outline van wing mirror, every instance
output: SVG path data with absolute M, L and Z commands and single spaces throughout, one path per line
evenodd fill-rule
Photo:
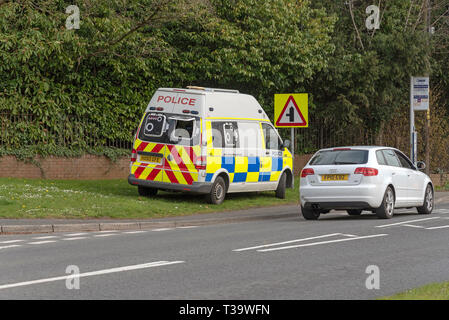
M 289 140 L 285 140 L 282 146 L 283 147 L 282 149 L 286 148 L 290 148 L 291 144 L 291 141 Z
M 421 161 L 418 161 L 417 164 L 417 169 L 419 170 L 423 170 L 427 167 L 426 166 L 425 162 Z

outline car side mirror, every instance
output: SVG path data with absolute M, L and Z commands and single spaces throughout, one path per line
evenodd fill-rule
M 417 169 L 419 170 L 423 170 L 427 167 L 426 166 L 425 162 L 421 161 L 418 161 L 417 164 Z
M 286 148 L 290 148 L 291 144 L 291 141 L 289 140 L 285 140 L 282 146 L 283 148 L 281 149 Z

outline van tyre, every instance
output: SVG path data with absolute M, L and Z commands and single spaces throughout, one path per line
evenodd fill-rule
M 316 220 L 319 218 L 320 214 L 321 213 L 317 210 L 309 208 L 304 208 L 306 207 L 301 206 L 301 211 L 304 218 L 304 219 L 309 220 Z
M 389 219 L 393 217 L 394 212 L 395 198 L 393 190 L 390 186 L 386 189 L 382 203 L 380 207 L 376 209 L 376 215 L 381 219 Z
M 280 199 L 285 199 L 286 195 L 286 180 L 287 178 L 286 173 L 283 173 L 279 181 L 278 186 L 275 193 L 275 196 Z
M 158 191 L 158 189 L 154 188 L 146 187 L 142 186 L 138 186 L 138 194 L 141 196 L 147 197 L 151 197 L 156 195 Z
M 430 184 L 428 185 L 427 185 L 425 194 L 424 199 L 423 206 L 417 208 L 419 214 L 428 214 L 432 213 L 433 208 L 434 204 L 434 195 L 433 190 Z
M 361 215 L 362 211 L 363 210 L 357 209 L 349 209 L 351 210 L 347 210 L 347 213 L 352 216 L 357 216 Z
M 214 182 L 211 189 L 210 193 L 207 195 L 207 199 L 209 203 L 218 205 L 222 203 L 224 201 L 227 188 L 224 179 L 221 177 L 217 177 Z

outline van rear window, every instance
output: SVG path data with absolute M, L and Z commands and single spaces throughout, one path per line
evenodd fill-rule
M 138 136 L 140 140 L 151 142 L 178 145 L 198 145 L 200 141 L 200 122 L 199 117 L 185 116 L 176 114 L 148 113 L 144 119 Z
M 357 164 L 363 164 L 367 163 L 368 159 L 368 150 L 327 150 L 323 151 L 319 151 L 313 158 L 308 165 L 334 165 Z
M 159 137 L 162 135 L 166 119 L 165 115 L 157 114 L 152 114 L 148 113 L 143 123 L 143 132 L 144 136 L 149 137 Z

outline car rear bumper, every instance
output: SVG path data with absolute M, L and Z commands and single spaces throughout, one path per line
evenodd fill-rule
M 128 175 L 128 183 L 132 185 L 137 185 L 159 189 L 165 190 L 176 191 L 192 192 L 197 193 L 209 193 L 212 187 L 212 183 L 206 182 L 195 182 L 194 181 L 192 185 L 188 185 L 171 183 L 138 179 L 133 174 Z
M 382 202 L 384 194 L 384 190 L 381 190 L 377 184 L 364 184 L 366 185 L 343 186 L 322 186 L 300 185 L 300 202 L 303 207 L 309 207 L 318 206 L 324 209 L 359 209 L 378 208 Z

